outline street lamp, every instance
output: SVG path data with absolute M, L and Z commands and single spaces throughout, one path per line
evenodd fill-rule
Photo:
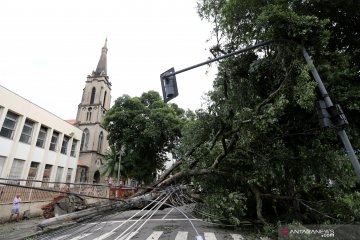
M 124 153 L 125 147 L 123 146 L 121 146 L 120 150 L 118 154 L 119 154 L 119 165 L 118 170 L 117 181 L 117 185 L 120 186 L 120 182 L 121 174 L 120 170 L 121 168 L 121 164 L 122 154 Z
M 163 94 L 163 99 L 165 103 L 176 97 L 178 94 L 175 75 L 210 63 L 242 53 L 275 43 L 290 44 L 300 47 L 303 53 L 306 63 L 312 66 L 311 72 L 317 84 L 324 100 L 318 102 L 318 111 L 320 114 L 320 124 L 329 128 L 334 128 L 338 130 L 338 134 L 341 139 L 352 164 L 359 183 L 360 181 L 360 165 L 354 150 L 342 125 L 348 124 L 347 120 L 340 106 L 333 104 L 317 71 L 317 70 L 313 64 L 311 58 L 304 47 L 294 42 L 286 40 L 272 40 L 268 41 L 265 41 L 246 48 L 223 55 L 183 69 L 178 71 L 173 68 L 161 74 L 160 77 Z M 176 91 L 174 91 L 174 87 L 176 87 Z

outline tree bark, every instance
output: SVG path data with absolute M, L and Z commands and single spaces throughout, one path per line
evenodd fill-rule
M 254 195 L 256 200 L 256 208 L 257 218 L 264 224 L 266 224 L 266 222 L 262 215 L 262 203 L 261 194 L 259 190 L 255 184 L 250 184 L 250 188 Z

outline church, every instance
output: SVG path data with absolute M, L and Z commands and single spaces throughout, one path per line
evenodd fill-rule
M 91 75 L 88 75 L 82 95 L 81 101 L 78 107 L 76 118 L 72 123 L 83 131 L 79 157 L 75 182 L 100 183 L 104 183 L 104 178 L 101 174 L 101 167 L 104 162 L 104 156 L 108 148 L 107 136 L 108 132 L 103 128 L 102 123 L 104 117 L 107 111 L 109 110 L 111 101 L 111 84 L 107 72 L 107 38 L 103 47 L 102 48 L 101 55 L 95 71 L 93 71 Z

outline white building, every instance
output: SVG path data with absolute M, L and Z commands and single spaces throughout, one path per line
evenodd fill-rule
M 46 181 L 67 182 L 74 182 L 79 154 L 82 134 L 82 130 L 70 124 L 62 119 L 5 88 L 0 86 L 0 178 L 33 179 Z

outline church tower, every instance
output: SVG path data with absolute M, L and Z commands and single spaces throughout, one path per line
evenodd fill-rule
M 92 74 L 87 76 L 87 80 L 83 92 L 81 102 L 78 106 L 76 121 L 77 126 L 83 131 L 78 165 L 76 177 L 76 182 L 98 183 L 103 182 L 103 180 L 100 174 L 100 168 L 104 162 L 103 158 L 108 146 L 107 138 L 108 132 L 102 127 L 102 121 L 107 111 L 110 107 L 111 95 L 111 85 L 107 72 L 107 38 L 102 49 L 100 58 L 96 70 L 92 72 Z

